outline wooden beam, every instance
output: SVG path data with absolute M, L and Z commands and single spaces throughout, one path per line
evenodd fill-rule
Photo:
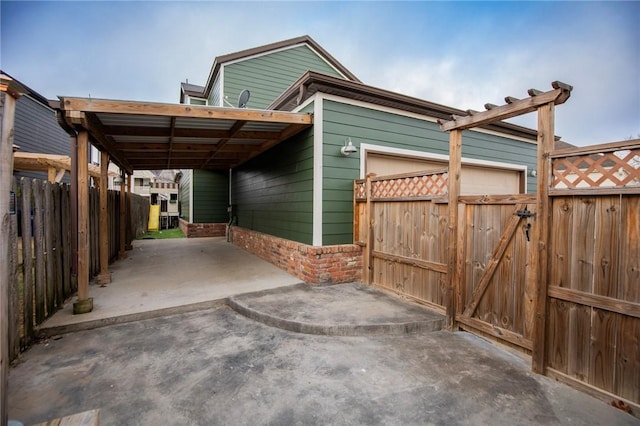
M 246 121 L 240 120 L 233 124 L 233 125 L 229 131 L 229 138 L 220 140 L 219 142 L 208 157 L 201 166 L 201 168 L 205 168 L 210 161 L 215 157 L 218 151 L 222 148 L 229 142 L 230 138 L 233 138 L 237 132 L 239 132 L 246 123 Z
M 107 152 L 101 151 L 100 165 L 101 175 L 100 174 L 99 197 L 100 210 L 99 221 L 99 240 L 100 244 L 99 248 L 100 268 L 100 272 L 97 278 L 98 283 L 103 286 L 111 282 L 111 275 L 108 268 L 109 262 L 109 243 L 108 214 L 108 175 L 109 157 Z
M 466 116 L 455 120 L 440 122 L 440 126 L 443 131 L 450 131 L 456 129 L 462 130 L 489 124 L 493 122 L 503 120 L 537 110 L 541 106 L 551 102 L 557 105 L 563 103 L 569 98 L 571 91 L 563 87 L 572 87 L 564 84 L 556 89 L 527 98 L 515 101 L 510 104 L 503 105 L 471 116 Z
M 121 178 L 119 198 L 120 203 L 119 210 L 119 259 L 126 259 L 126 226 L 125 222 L 126 208 L 126 192 L 125 194 L 126 186 L 126 175 L 124 171 L 121 171 Z
M 61 107 L 66 111 L 88 112 L 95 113 L 109 113 L 139 115 L 172 116 L 179 117 L 250 121 L 307 124 L 313 124 L 313 116 L 309 114 L 267 110 L 257 110 L 177 104 L 172 104 L 126 101 L 83 98 L 61 97 Z
M 103 126 L 105 134 L 111 136 L 151 137 L 165 137 L 169 138 L 171 135 L 171 127 L 147 127 L 125 126 Z M 211 129 L 187 128 L 174 128 L 173 137 L 212 139 L 222 139 L 231 137 L 231 133 L 229 130 Z M 272 131 L 243 131 L 235 133 L 235 139 L 257 140 L 270 139 L 279 134 L 282 130 L 274 130 Z M 303 127 L 307 127 L 306 123 Z
M 448 284 L 444 296 L 444 302 L 446 310 L 446 326 L 449 330 L 453 330 L 455 326 L 456 299 L 455 295 L 459 290 L 461 284 L 457 266 L 458 252 L 458 198 L 460 194 L 461 170 L 462 130 L 455 130 L 450 133 L 449 156 L 449 170 L 448 177 L 449 181 L 448 190 L 448 231 L 447 235 L 448 243 L 448 248 L 447 252 L 448 256 L 447 271 Z
M 174 142 L 175 133 L 176 129 L 175 130 L 176 119 L 175 117 L 171 117 L 170 126 L 169 145 L 168 149 L 169 155 L 167 161 L 166 169 L 170 169 L 172 155 L 172 151 Z
M 551 101 L 539 107 L 538 112 L 538 146 L 537 165 L 538 175 L 537 180 L 537 226 L 533 227 L 531 247 L 529 260 L 532 267 L 529 271 L 533 285 L 534 308 L 532 364 L 532 371 L 543 375 L 546 365 L 545 353 L 546 349 L 546 314 L 548 278 L 548 244 L 551 222 L 551 215 L 549 191 L 552 173 L 550 155 L 554 148 L 555 103 Z
M 61 171 L 71 173 L 72 165 L 71 157 L 62 155 L 35 153 L 18 152 L 14 152 L 14 170 L 37 171 L 49 171 L 50 167 L 55 169 L 58 176 Z M 96 178 L 100 178 L 100 169 L 94 165 L 88 164 L 88 170 L 89 176 Z M 54 179 L 59 179 L 57 175 Z
M 90 312 L 93 308 L 88 289 L 89 279 L 89 258 L 90 254 L 89 249 L 89 198 L 88 165 L 86 160 L 88 156 L 89 135 L 87 130 L 82 129 L 78 132 L 77 143 L 77 186 L 78 208 L 77 216 L 78 226 L 78 230 L 77 234 L 78 238 L 78 287 L 77 300 L 74 304 L 74 314 L 78 314 Z
M 109 138 L 105 133 L 101 122 L 91 114 L 86 114 L 83 126 L 84 125 L 86 129 L 90 131 L 92 136 L 103 149 L 109 153 L 112 158 L 121 169 L 123 169 L 130 174 L 133 173 L 133 169 L 124 155 L 119 151 L 117 147 Z

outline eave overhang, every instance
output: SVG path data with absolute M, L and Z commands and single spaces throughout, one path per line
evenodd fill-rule
M 91 142 L 102 151 L 106 151 L 112 161 L 129 173 L 135 170 L 187 169 L 203 169 L 226 170 L 234 168 L 296 134 L 313 124 L 313 115 L 288 112 L 173 104 L 70 97 L 60 97 L 59 110 L 66 124 L 77 131 L 83 129 L 88 131 Z

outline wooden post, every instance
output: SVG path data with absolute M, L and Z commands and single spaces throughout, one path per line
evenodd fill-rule
M 119 226 L 119 234 L 120 238 L 119 247 L 119 259 L 126 259 L 126 226 L 125 222 L 126 208 L 126 200 L 125 185 L 126 175 L 124 171 L 121 171 L 120 196 L 120 203 Z
M 132 243 L 133 235 L 132 237 L 131 214 L 131 200 L 132 186 L 133 176 L 128 174 L 127 184 L 128 182 L 126 197 L 126 217 L 125 215 L 126 223 L 125 229 L 126 231 L 126 239 L 125 250 L 132 250 Z
M 374 243 L 373 236 L 374 223 L 372 219 L 371 208 L 372 208 L 371 197 L 371 176 L 367 175 L 365 185 L 366 201 L 365 220 L 367 232 L 365 242 L 366 246 L 366 250 L 364 254 L 364 270 L 363 272 L 365 283 L 369 285 L 373 283 L 373 248 Z
M 545 355 L 546 349 L 545 345 L 546 335 L 546 312 L 548 281 L 548 240 L 550 231 L 551 217 L 549 191 L 552 169 L 551 171 L 550 152 L 554 150 L 555 136 L 554 132 L 555 104 L 551 102 L 538 107 L 538 147 L 537 166 L 538 170 L 537 185 L 537 232 L 533 232 L 531 263 L 532 267 L 530 271 L 534 277 L 534 320 L 532 356 L 532 372 L 544 374 L 546 363 Z
M 0 84 L 0 133 L 1 137 L 0 144 L 0 216 L 1 220 L 0 227 L 0 424 L 5 425 L 8 421 L 8 413 L 7 404 L 8 400 L 7 385 L 7 378 L 9 362 L 9 288 L 11 269 L 11 254 L 10 227 L 11 223 L 10 194 L 13 177 L 13 146 L 14 124 L 16 100 L 20 95 L 19 89 L 14 86 L 15 82 L 2 74 Z
M 108 201 L 108 176 L 109 156 L 107 152 L 101 150 L 100 169 L 99 198 L 100 208 L 99 243 L 100 273 L 97 279 L 99 284 L 104 285 L 111 283 L 111 276 L 108 267 L 109 260 L 108 215 L 108 211 L 107 207 Z
M 455 313 L 456 309 L 455 304 L 456 299 L 455 295 L 458 291 L 459 286 L 461 285 L 457 267 L 458 245 L 458 198 L 460 193 L 461 165 L 462 130 L 455 129 L 450 132 L 449 164 L 448 175 L 448 208 L 449 212 L 448 217 L 448 260 L 447 264 L 448 286 L 445 293 L 446 321 L 446 326 L 448 330 L 453 330 L 455 326 Z
M 77 195 L 78 201 L 77 212 L 78 230 L 77 234 L 78 238 L 78 260 L 77 271 L 78 289 L 77 300 L 73 306 L 73 310 L 74 314 L 79 314 L 91 312 L 93 308 L 93 299 L 88 297 L 89 269 L 89 196 L 88 173 L 88 132 L 83 129 L 79 131 L 77 139 Z
M 71 226 L 71 275 L 71 287 L 72 291 L 76 291 L 78 287 L 78 223 L 77 219 L 78 207 L 78 183 L 77 178 L 78 174 L 77 165 L 77 136 L 70 136 L 71 160 L 70 198 L 71 204 L 70 214 Z

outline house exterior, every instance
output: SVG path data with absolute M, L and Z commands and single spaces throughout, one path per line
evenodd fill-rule
M 188 227 L 201 229 L 198 235 L 224 235 L 226 221 L 232 223 L 233 241 L 311 282 L 341 282 L 359 279 L 359 247 L 353 244 L 353 181 L 370 174 L 384 175 L 448 167 L 449 135 L 441 130 L 436 120 L 466 113 L 456 109 L 365 85 L 307 35 L 293 39 L 216 58 L 205 85 L 181 84 L 180 102 L 221 106 L 233 105 L 242 89 L 252 92 L 247 108 L 311 113 L 315 117 L 313 126 L 234 169 L 221 171 L 185 170 L 181 181 L 181 225 L 189 236 Z M 465 132 L 463 143 L 462 194 L 509 194 L 535 191 L 536 182 L 532 172 L 536 163 L 536 131 L 507 123 L 501 123 Z M 351 142 L 356 151 L 347 156 L 343 155 L 342 148 Z M 322 267 L 314 266 L 320 258 Z
M 179 204 L 178 200 L 179 184 L 172 182 L 149 182 L 150 205 L 160 205 L 159 214 L 159 223 L 160 229 L 178 228 L 179 210 Z

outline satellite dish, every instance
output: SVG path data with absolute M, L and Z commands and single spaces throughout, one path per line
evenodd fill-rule
M 246 108 L 250 97 L 250 91 L 246 89 L 244 89 L 240 94 L 238 100 L 238 108 Z

